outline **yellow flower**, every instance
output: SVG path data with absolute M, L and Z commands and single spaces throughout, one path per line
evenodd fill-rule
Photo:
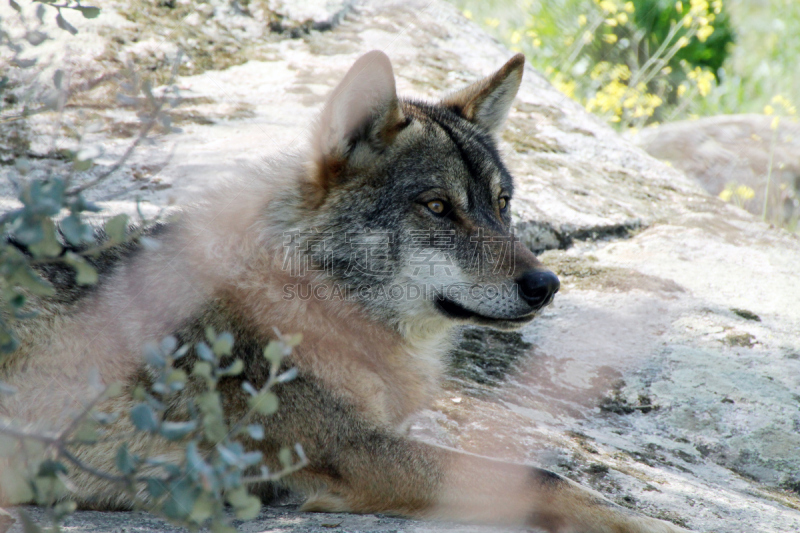
M 677 88 L 677 95 L 678 97 L 682 97 L 686 92 L 687 91 L 687 87 L 685 83 L 681 83 Z
M 678 0 L 675 5 L 675 8 L 678 13 L 682 13 L 683 11 L 683 5 L 681 1 L 679 0 Z
M 485 20 L 485 24 L 490 27 L 492 28 L 496 28 L 500 25 L 500 20 L 496 18 L 486 18 Z
M 604 21 L 606 25 L 613 27 L 617 26 L 618 22 L 617 22 L 616 18 L 608 18 Z
M 782 107 L 789 116 L 795 115 L 797 111 L 795 106 L 791 102 L 791 101 L 782 95 L 779 94 L 772 98 L 772 103 L 776 104 Z
M 625 24 L 628 22 L 629 18 L 628 19 L 628 14 L 624 12 L 619 12 L 616 16 L 617 21 L 621 24 Z
M 678 39 L 677 43 L 679 47 L 679 48 L 683 48 L 689 44 L 689 39 L 685 36 L 683 36 Z
M 585 15 L 581 14 L 580 16 L 579 14 L 578 20 L 579 26 L 583 26 L 586 25 L 587 21 L 587 17 Z
M 533 39 L 532 43 L 535 48 L 537 48 L 541 46 L 542 42 L 539 38 L 534 38 L 536 39 Z
M 697 67 L 700 71 L 697 76 L 697 82 L 698 90 L 701 96 L 705 97 L 710 93 L 712 88 L 712 84 L 714 80 L 714 75 L 709 71 L 705 70 L 701 70 Z
M 603 40 L 609 44 L 613 44 L 617 42 L 617 36 L 614 34 L 605 34 L 607 35 L 603 35 Z
M 764 114 L 767 115 L 771 115 L 774 113 L 774 109 L 773 106 L 769 105 L 766 105 L 764 108 Z
M 746 185 L 739 185 L 735 191 L 736 196 L 746 201 L 751 199 L 756 195 L 753 189 Z
M 700 42 L 705 42 L 708 38 L 714 31 L 714 27 L 709 25 L 701 26 L 697 31 L 697 37 Z
M 624 10 L 629 13 L 633 13 L 635 8 L 635 7 L 632 1 L 627 1 L 624 6 Z
M 613 2 L 609 0 L 603 0 L 599 2 L 599 7 L 605 11 L 613 14 L 617 12 L 617 5 Z
M 518 31 L 513 31 L 510 38 L 510 43 L 515 44 L 519 43 L 522 37 L 521 33 Z
M 593 40 L 594 36 L 591 32 L 587 31 L 585 31 L 582 36 L 583 42 L 587 44 L 591 42 Z
M 469 10 L 464 10 L 463 13 L 464 17 L 468 19 L 472 20 L 473 16 L 472 12 Z
M 775 116 L 772 120 L 770 128 L 774 131 L 778 129 L 780 122 L 780 118 L 779 116 Z
M 731 200 L 733 192 L 730 188 L 727 188 L 720 192 L 719 197 L 722 201 L 727 202 Z

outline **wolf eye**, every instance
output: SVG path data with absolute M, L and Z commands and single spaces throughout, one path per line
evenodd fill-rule
M 446 204 L 443 200 L 436 199 L 430 201 L 426 204 L 427 208 L 435 214 L 439 215 L 443 214 L 445 210 Z
M 507 209 L 509 201 L 509 197 L 500 197 L 498 201 L 499 211 L 503 212 Z

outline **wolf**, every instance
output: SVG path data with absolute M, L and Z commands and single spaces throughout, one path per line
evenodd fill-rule
M 502 161 L 495 140 L 520 86 L 525 62 L 521 53 L 484 79 L 433 102 L 398 98 L 390 59 L 377 50 L 359 58 L 327 100 L 306 148 L 270 161 L 240 179 L 220 186 L 148 236 L 158 247 L 135 242 L 109 249 L 94 261 L 100 279 L 94 287 L 78 287 L 71 272 L 54 267 L 43 271 L 60 292 L 40 305 L 40 316 L 17 331 L 21 347 L 1 364 L 0 379 L 18 390 L 0 401 L 0 415 L 57 429 L 66 423 L 59 414 L 65 406 L 80 407 L 92 367 L 104 383 L 123 382 L 129 391 L 148 381 L 149 371 L 141 355 L 145 344 L 170 335 L 189 345 L 202 339 L 206 325 L 235 336 L 234 355 L 246 363 L 243 373 L 218 384 L 228 418 L 235 421 L 248 411 L 242 380 L 261 387 L 270 372 L 260 350 L 280 332 L 301 333 L 303 339 L 289 360 L 298 377 L 275 388 L 282 405 L 276 414 L 259 418 L 266 436 L 246 445 L 263 453 L 269 468 L 280 468 L 275 458 L 282 447 L 301 443 L 309 465 L 281 481 L 307 497 L 301 509 L 309 511 L 379 513 L 419 518 L 533 527 L 555 533 L 677 533 L 685 529 L 626 510 L 568 479 L 538 467 L 507 463 L 417 441 L 407 437 L 408 419 L 435 398 L 454 329 L 467 324 L 514 330 L 530 322 L 556 295 L 560 282 L 512 234 L 513 178 Z M 127 497 L 99 477 L 76 471 L 70 477 L 79 506 L 98 509 L 129 508 Z M 114 448 L 102 442 L 81 450 L 78 459 L 99 471 L 114 471 Z M 122 394 L 97 406 L 107 412 L 126 413 L 134 401 Z M 131 434 L 130 418 L 120 415 L 109 431 Z M 147 444 L 134 440 L 128 443 L 133 454 Z M 162 442 L 161 454 L 178 453 Z

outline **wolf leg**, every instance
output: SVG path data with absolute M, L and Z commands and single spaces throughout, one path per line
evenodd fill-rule
M 258 446 L 269 455 L 279 446 L 297 442 L 302 443 L 310 465 L 288 479 L 288 484 L 310 495 L 303 510 L 337 512 L 379 513 L 467 522 L 534 526 L 553 533 L 677 533 L 686 531 L 671 524 L 637 515 L 558 475 L 541 469 L 493 460 L 411 440 L 375 425 L 311 381 L 300 378 L 279 391 L 282 403 L 278 413 L 263 420 L 268 437 Z

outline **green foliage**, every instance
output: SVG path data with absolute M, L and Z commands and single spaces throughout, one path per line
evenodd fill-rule
M 734 41 L 734 33 L 728 13 L 722 7 L 713 22 L 713 32 L 701 39 L 703 34 L 693 36 L 685 47 L 681 48 L 669 62 L 674 71 L 678 70 L 683 62 L 688 63 L 690 69 L 697 67 L 706 68 L 716 75 L 728 56 Z M 666 41 L 673 24 L 690 15 L 691 7 L 689 0 L 680 3 L 669 0 L 632 0 L 634 7 L 632 20 L 636 30 L 644 33 L 648 50 L 656 50 Z M 679 4 L 682 8 L 679 13 L 677 9 Z
M 230 361 L 234 341 L 232 335 L 208 330 L 206 342 L 178 347 L 175 339 L 169 336 L 159 344 L 145 347 L 144 359 L 156 377 L 150 386 L 123 393 L 118 385 L 104 389 L 66 429 L 56 436 L 26 432 L 8 420 L 0 428 L 0 452 L 13 467 L 0 471 L 0 491 L 14 502 L 32 501 L 53 507 L 53 514 L 58 522 L 74 510 L 66 484 L 69 469 L 78 469 L 103 479 L 127 494 L 135 506 L 192 529 L 207 527 L 212 531 L 233 531 L 224 508 L 230 504 L 237 519 L 253 519 L 260 512 L 261 501 L 247 490 L 253 484 L 276 480 L 305 466 L 307 461 L 300 445 L 279 452 L 280 471 L 271 471 L 265 466 L 260 451 L 247 451 L 240 439 L 262 440 L 264 428 L 252 419 L 276 411 L 279 402 L 271 389 L 275 384 L 292 380 L 296 374 L 294 370 L 281 371 L 284 360 L 300 340 L 296 337 L 281 338 L 270 343 L 264 350 L 264 358 L 269 362 L 270 376 L 260 389 L 244 381 L 243 391 L 252 399 L 251 410 L 241 420 L 227 421 L 218 389 L 219 381 L 244 370 L 240 360 Z M 75 450 L 82 446 L 120 441 L 109 433 L 109 426 L 118 422 L 117 417 L 97 410 L 104 400 L 118 394 L 131 394 L 138 402 L 127 414 L 135 432 L 116 447 L 114 472 L 98 471 L 77 459 Z M 183 450 L 178 460 L 148 453 L 157 441 L 168 442 Z M 178 367 L 192 350 L 198 356 L 190 376 Z M 270 409 L 259 408 L 260 399 L 270 397 Z M 42 531 L 35 523 L 26 525 L 32 533 Z M 193 394 L 183 394 L 185 388 L 192 388 Z
M 86 18 L 97 18 L 100 9 L 69 0 L 65 2 L 39 2 L 34 16 L 27 16 L 16 2 L 9 3 L 18 13 L 16 18 L 0 19 L 0 49 L 11 67 L 0 80 L 0 164 L 13 167 L 9 175 L 21 206 L 0 215 L 0 357 L 15 350 L 19 344 L 14 334 L 14 322 L 33 316 L 27 306 L 31 297 L 53 296 L 53 288 L 38 268 L 58 263 L 71 267 L 75 271 L 77 285 L 91 285 L 99 280 L 90 260 L 107 248 L 135 239 L 139 235 L 128 231 L 130 220 L 123 213 L 108 219 L 104 228 L 107 239 L 101 246 L 94 245 L 94 227 L 86 222 L 86 215 L 99 212 L 101 207 L 86 199 L 85 194 L 110 177 L 121 168 L 138 144 L 146 138 L 156 124 L 163 124 L 165 131 L 172 131 L 163 108 L 180 103 L 175 86 L 167 86 L 162 97 L 155 98 L 149 85 L 130 69 L 119 75 L 125 82 L 121 96 L 129 98 L 137 109 L 141 124 L 139 134 L 122 157 L 109 165 L 96 161 L 102 153 L 101 147 L 83 145 L 83 134 L 68 130 L 61 134 L 62 119 L 66 105 L 81 91 L 70 86 L 63 70 L 55 68 L 50 85 L 39 77 L 41 65 L 27 53 L 49 39 L 44 21 L 50 12 L 55 12 L 57 25 L 72 35 L 78 31 L 62 17 L 62 10 L 78 11 Z M 73 149 L 54 149 L 48 154 L 31 154 L 29 121 L 32 116 L 49 113 L 56 131 L 52 144 L 61 136 L 71 135 L 77 143 Z M 24 37 L 13 37 L 11 27 L 25 28 Z M 140 225 L 143 230 L 150 222 L 142 219 Z M 46 166 L 41 163 L 42 158 L 50 162 Z M 84 133 L 91 132 L 91 128 L 83 127 Z
M 504 12 L 505 2 L 492 2 L 492 17 L 476 18 L 471 9 L 487 11 L 487 5 L 461 1 L 466 14 L 485 24 L 514 49 L 525 52 L 528 58 L 547 75 L 558 89 L 585 105 L 587 109 L 622 127 L 641 127 L 659 120 L 675 118 L 686 114 L 696 98 L 708 96 L 718 68 L 728 55 L 734 36 L 729 19 L 720 0 L 688 0 L 681 2 L 665 0 L 555 0 L 550 2 L 525 2 Z
M 261 452 L 247 451 L 240 440 L 263 440 L 264 428 L 252 418 L 275 413 L 279 401 L 270 388 L 295 376 L 294 370 L 281 371 L 282 364 L 300 338 L 279 339 L 266 346 L 263 354 L 271 369 L 267 382 L 258 389 L 246 382 L 244 388 L 251 410 L 242 420 L 229 420 L 218 389 L 219 380 L 243 373 L 243 361 L 230 357 L 235 343 L 232 334 L 206 331 L 206 341 L 193 346 L 178 346 L 174 338 L 167 338 L 158 346 L 147 346 L 144 355 L 155 381 L 127 392 L 118 384 L 87 391 L 96 397 L 57 434 L 32 431 L 11 420 L 0 420 L 0 456 L 8 467 L 0 468 L 0 492 L 10 504 L 32 502 L 49 507 L 55 529 L 76 508 L 70 497 L 68 476 L 77 470 L 102 479 L 127 495 L 136 506 L 194 530 L 205 526 L 216 532 L 233 532 L 224 509 L 230 505 L 238 519 L 252 518 L 260 511 L 260 501 L 247 490 L 251 484 L 275 480 L 306 465 L 302 447 L 282 449 L 277 460 L 283 467 L 274 473 L 264 466 Z M 151 85 L 130 68 L 116 76 L 125 82 L 117 96 L 136 110 L 141 122 L 140 132 L 123 156 L 109 165 L 100 161 L 101 147 L 83 145 L 83 135 L 61 123 L 68 102 L 77 92 L 62 69 L 55 70 L 50 83 L 43 84 L 35 74 L 43 67 L 24 53 L 49 39 L 43 22 L 54 11 L 56 26 L 74 36 L 78 31 L 63 15 L 62 10 L 79 11 L 84 18 L 96 18 L 101 10 L 72 0 L 39 2 L 33 18 L 13 0 L 9 3 L 18 13 L 18 20 L 0 19 L 0 48 L 13 67 L 0 76 L 0 164 L 13 166 L 12 181 L 20 206 L 0 214 L 0 355 L 16 349 L 15 322 L 32 318 L 30 299 L 53 297 L 55 289 L 41 272 L 56 263 L 73 268 L 77 285 L 97 284 L 99 275 L 92 265 L 93 258 L 110 248 L 139 238 L 149 222 L 143 218 L 136 229 L 124 213 L 105 220 L 103 241 L 95 241 L 95 229 L 86 219 L 101 208 L 87 199 L 86 194 L 120 169 L 157 124 L 165 131 L 175 131 L 162 108 L 180 103 L 171 78 L 161 96 L 155 97 Z M 31 154 L 29 118 L 36 114 L 50 115 L 57 136 L 67 133 L 77 146 L 44 154 Z M 80 460 L 80 448 L 101 445 L 113 448 L 114 471 L 100 471 Z M 131 394 L 136 402 L 128 412 L 111 414 L 99 411 L 97 406 L 119 394 Z M 150 451 L 160 448 L 155 443 L 180 451 L 179 457 L 164 458 Z M 121 423 L 132 431 L 122 443 L 110 427 Z M 43 530 L 22 512 L 23 530 L 32 533 Z M 7 25 L 27 28 L 24 37 L 14 39 Z M 193 364 L 185 363 L 189 352 L 197 357 Z M 15 393 L 0 383 L 0 394 Z M 184 394 L 188 386 L 195 394 Z M 173 68 L 173 80 L 180 57 Z

